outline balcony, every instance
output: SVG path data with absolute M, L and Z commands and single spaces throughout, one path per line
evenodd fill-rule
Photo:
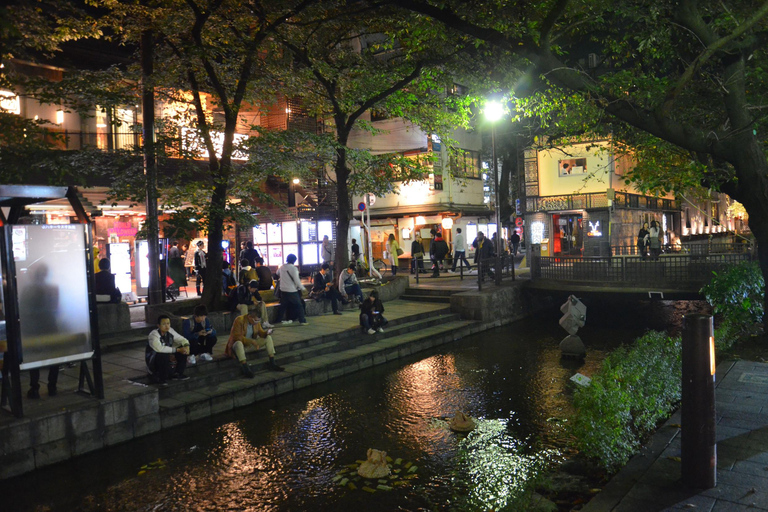
M 526 213 L 553 211 L 582 210 L 605 208 L 609 207 L 609 194 L 605 192 L 595 193 L 559 195 L 560 196 L 527 197 L 526 202 Z M 622 192 L 614 192 L 613 205 L 617 207 L 665 211 L 676 210 L 680 209 L 679 201 L 672 199 L 652 197 Z

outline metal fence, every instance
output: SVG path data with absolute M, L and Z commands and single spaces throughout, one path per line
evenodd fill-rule
M 484 282 L 490 284 L 500 284 L 503 279 L 515 279 L 514 257 L 508 253 L 498 258 L 494 257 L 478 260 L 477 273 L 478 290 L 482 290 Z
M 697 255 L 720 254 L 733 254 L 750 253 L 754 251 L 754 246 L 749 242 L 721 243 L 703 242 L 686 243 L 681 245 L 672 245 L 668 244 L 661 248 L 664 254 L 684 254 Z M 623 246 L 611 246 L 611 254 L 614 256 L 640 256 L 638 245 L 625 245 Z
M 657 260 L 643 259 L 638 256 L 630 256 L 595 258 L 578 258 L 532 257 L 531 274 L 532 279 L 595 283 L 664 284 L 670 285 L 679 284 L 699 286 L 707 282 L 712 276 L 712 272 L 721 271 L 731 266 L 754 259 L 750 251 L 740 253 L 710 253 L 706 255 L 684 254 L 666 254 Z

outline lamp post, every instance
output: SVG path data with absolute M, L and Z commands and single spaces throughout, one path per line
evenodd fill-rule
M 503 116 L 503 107 L 499 102 L 493 101 L 488 101 L 485 106 L 485 116 L 491 125 L 492 147 L 492 169 L 494 184 L 495 222 L 496 222 L 496 266 L 495 281 L 498 286 L 501 281 L 501 249 L 502 245 L 501 240 L 500 201 L 499 190 L 499 182 L 495 142 L 495 123 Z

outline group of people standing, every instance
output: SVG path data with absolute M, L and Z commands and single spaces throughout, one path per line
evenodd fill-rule
M 661 252 L 663 238 L 664 234 L 656 220 L 652 220 L 649 227 L 648 222 L 644 222 L 638 233 L 637 240 L 637 248 L 642 260 L 648 259 L 650 251 L 650 258 L 655 261 L 659 259 Z

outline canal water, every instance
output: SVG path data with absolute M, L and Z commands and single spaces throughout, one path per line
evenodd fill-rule
M 208 511 L 231 510 L 303 511 L 348 510 L 384 511 L 401 510 L 489 510 L 511 505 L 525 484 L 539 469 L 563 460 L 568 418 L 572 415 L 570 377 L 577 372 L 593 375 L 606 355 L 620 344 L 632 342 L 649 324 L 638 315 L 622 315 L 609 307 L 590 307 L 587 325 L 579 333 L 589 350 L 585 362 L 562 360 L 558 345 L 565 333 L 558 325 L 558 310 L 469 337 L 454 343 L 294 393 L 166 431 L 0 483 L 0 491 L 7 510 L 66 511 Z M 369 480 L 357 477 L 355 469 L 370 447 L 388 452 L 393 468 L 392 478 Z M 460 410 L 478 419 L 478 430 L 468 435 L 448 430 L 446 420 Z

